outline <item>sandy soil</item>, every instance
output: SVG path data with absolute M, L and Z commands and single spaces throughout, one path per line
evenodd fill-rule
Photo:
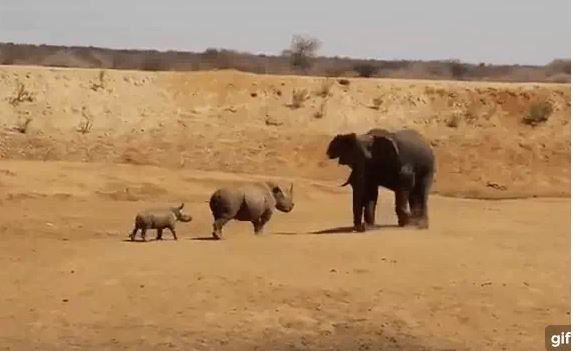
M 254 236 L 249 223 L 231 222 L 226 228 L 224 241 L 209 241 L 211 221 L 206 198 L 218 186 L 255 180 L 259 177 L 139 166 L 48 162 L 5 161 L 0 164 L 3 190 L 0 254 L 2 289 L 0 296 L 0 337 L 4 346 L 14 350 L 190 349 L 205 350 L 281 349 L 402 350 L 538 350 L 543 347 L 544 325 L 569 322 L 569 305 L 570 199 L 541 199 L 496 201 L 431 198 L 431 230 L 425 231 L 396 228 L 390 193 L 383 192 L 378 221 L 384 228 L 365 234 L 348 233 L 350 214 L 350 192 L 331 183 L 296 179 L 296 209 L 290 214 L 276 213 L 263 237 Z M 195 221 L 178 226 L 180 241 L 126 242 L 136 210 L 159 203 L 167 203 L 184 200 Z
M 570 86 L 354 79 L 347 85 L 315 78 L 257 76 L 235 72 L 169 73 L 106 71 L 100 80 L 99 71 L 0 66 L 0 267 L 0 347 L 11 350 L 542 350 L 545 325 L 568 323 L 570 314 Z M 406 126 L 419 130 L 433 143 L 438 159 L 438 174 L 430 204 L 430 230 L 396 228 L 391 194 L 382 191 L 377 221 L 382 227 L 366 234 L 351 233 L 351 189 L 338 187 L 349 171 L 324 159 L 327 141 L 338 132 L 364 131 L 373 126 L 392 128 Z M 207 200 L 217 187 L 271 178 L 286 184 L 295 182 L 296 206 L 291 214 L 275 213 L 264 236 L 254 237 L 250 223 L 230 222 L 223 241 L 210 241 L 211 221 Z M 126 242 L 136 211 L 149 206 L 177 204 L 183 201 L 195 220 L 178 225 L 180 241 Z M 549 101 L 555 109 L 547 122 L 534 128 L 519 123 L 532 102 Z M 300 108 L 290 107 L 292 89 L 307 89 L 309 97 Z M 78 131 L 86 120 L 94 124 L 85 134 Z M 25 134 L 14 130 L 29 119 Z M 383 97 L 379 107 L 372 106 L 376 97 Z M 19 83 L 26 93 L 18 97 Z

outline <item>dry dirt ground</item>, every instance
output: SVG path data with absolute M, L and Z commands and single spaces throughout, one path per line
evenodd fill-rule
M 0 257 L 0 349 L 19 350 L 542 350 L 545 325 L 570 323 L 570 85 L 528 85 L 377 80 L 352 80 L 348 86 L 335 81 L 323 97 L 323 79 L 245 75 L 234 72 L 185 73 L 106 72 L 101 81 L 98 71 L 7 67 L 0 69 Z M 438 159 L 437 183 L 430 201 L 430 230 L 396 228 L 391 193 L 382 192 L 377 217 L 380 229 L 366 233 L 349 233 L 351 221 L 350 189 L 338 187 L 349 171 L 324 159 L 325 146 L 334 133 L 346 131 L 363 131 L 373 126 L 412 127 L 423 133 L 434 145 Z M 217 187 L 270 178 L 295 185 L 295 209 L 290 214 L 276 213 L 263 236 L 254 237 L 250 223 L 232 222 L 225 227 L 225 241 L 208 240 L 212 224 L 207 199 Z M 136 211 L 149 206 L 177 204 L 184 201 L 194 220 L 177 226 L 180 240 L 126 242 Z M 550 101 L 555 110 L 546 123 L 534 128 L 519 123 L 532 101 Z M 289 107 L 291 90 L 305 88 L 311 95 L 300 108 Z M 85 120 L 94 124 L 86 133 L 78 132 Z M 385 97 L 380 107 L 371 106 L 375 97 Z M 29 120 L 25 134 L 13 130 Z M 18 94 L 20 83 L 27 94 Z

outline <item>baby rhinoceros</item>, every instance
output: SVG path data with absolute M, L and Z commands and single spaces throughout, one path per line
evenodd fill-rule
M 135 226 L 129 238 L 133 241 L 138 230 L 141 230 L 141 236 L 143 241 L 147 240 L 145 236 L 147 229 L 156 229 L 157 233 L 156 240 L 162 240 L 162 233 L 165 228 L 169 229 L 173 236 L 174 240 L 177 240 L 177 236 L 175 230 L 175 225 L 177 221 L 185 222 L 189 222 L 193 219 L 191 216 L 182 212 L 184 206 L 184 203 L 177 207 L 157 208 L 146 209 L 138 213 L 135 218 Z
M 246 185 L 235 188 L 222 188 L 213 193 L 210 199 L 209 205 L 214 218 L 213 229 L 212 235 L 216 239 L 222 239 L 222 228 L 226 223 L 232 219 L 240 221 L 250 221 L 254 227 L 255 234 L 262 234 L 264 226 L 271 218 L 275 208 L 283 212 L 291 212 L 294 206 L 293 197 L 293 185 L 291 184 L 290 189 L 287 194 L 276 183 L 268 181 Z

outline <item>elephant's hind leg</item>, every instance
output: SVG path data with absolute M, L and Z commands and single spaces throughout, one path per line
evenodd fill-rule
M 420 221 L 420 220 L 422 216 L 422 199 L 419 192 L 414 190 L 409 195 L 410 218 L 410 223 L 408 224 L 415 225 Z
M 433 180 L 433 174 L 429 174 L 422 178 L 418 184 L 416 191 L 417 199 L 419 203 L 419 218 L 416 223 L 418 228 L 423 229 L 429 229 L 428 200 L 429 194 Z
M 395 211 L 398 218 L 398 223 L 400 227 L 404 227 L 410 223 L 410 213 L 408 209 L 409 192 L 405 190 L 396 190 L 395 193 Z

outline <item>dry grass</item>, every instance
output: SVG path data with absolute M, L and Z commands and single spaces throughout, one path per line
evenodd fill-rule
M 26 134 L 30 125 L 32 121 L 32 118 L 29 116 L 25 116 L 27 117 L 23 117 L 19 118 L 17 123 L 14 129 L 19 132 L 23 134 Z
M 100 70 L 98 75 L 98 79 L 96 82 L 92 82 L 91 86 L 90 87 L 93 91 L 97 91 L 100 89 L 104 89 L 105 87 L 105 72 L 104 70 Z
M 12 97 L 9 98 L 9 102 L 12 106 L 16 106 L 21 103 L 26 102 L 33 102 L 34 98 L 33 94 L 26 89 L 24 84 L 20 83 L 18 83 L 18 85 Z
M 293 108 L 299 108 L 303 106 L 305 101 L 309 98 L 308 91 L 305 89 L 294 89 L 292 93 L 292 101 L 290 106 Z
M 458 128 L 462 120 L 460 114 L 455 113 L 451 115 L 447 119 L 445 123 L 447 127 L 452 128 Z
M 371 108 L 377 110 L 379 110 L 382 105 L 384 100 L 383 99 L 382 97 L 377 97 L 372 99 L 372 104 Z
M 531 104 L 529 108 L 528 112 L 522 119 L 522 123 L 532 126 L 536 126 L 547 121 L 553 112 L 553 108 L 552 104 L 546 101 L 541 102 L 536 102 Z
M 93 126 L 93 119 L 88 116 L 84 115 L 78 126 L 77 131 L 82 134 L 88 134 L 91 130 Z
M 319 89 L 316 93 L 316 95 L 321 97 L 324 98 L 328 97 L 329 96 L 334 83 L 333 82 L 333 81 L 329 79 L 325 79 L 322 83 Z

